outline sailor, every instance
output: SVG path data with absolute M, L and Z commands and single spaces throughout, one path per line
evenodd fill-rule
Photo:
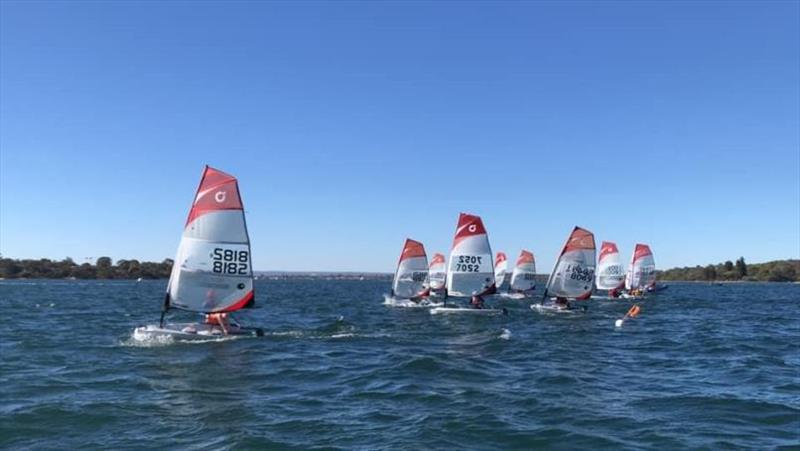
M 611 298 L 618 298 L 620 295 L 620 290 L 617 288 L 611 289 L 608 293 Z
M 205 316 L 205 323 L 209 325 L 215 326 L 219 326 L 222 330 L 225 335 L 227 335 L 229 326 L 228 317 L 228 313 L 210 313 Z
M 473 295 L 471 299 L 470 304 L 471 308 L 476 309 L 483 309 L 485 308 L 484 304 L 484 300 L 481 296 L 477 295 Z
M 555 301 L 555 306 L 560 309 L 564 310 L 568 310 L 570 307 L 568 300 L 564 297 L 557 297 Z

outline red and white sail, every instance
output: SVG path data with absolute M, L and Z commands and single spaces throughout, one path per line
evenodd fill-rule
M 229 312 L 254 305 L 254 295 L 250 245 L 241 198 L 236 178 L 219 170 L 206 166 L 184 229 L 168 285 L 168 307 L 200 312 Z
M 393 283 L 393 293 L 395 298 L 410 298 L 424 295 L 426 288 L 425 286 L 428 280 L 428 266 L 427 259 L 423 244 L 417 241 L 410 239 L 406 239 L 399 260 Z
M 494 276 L 493 258 L 486 230 L 479 216 L 461 213 L 459 219 L 449 259 L 446 287 L 450 296 L 469 296 L 485 294 L 490 294 L 496 291 Z
M 642 244 L 636 244 L 629 269 L 625 278 L 625 288 L 629 290 L 636 289 L 643 289 L 649 286 L 654 286 L 656 278 L 655 273 L 655 264 L 653 255 L 648 245 Z
M 495 267 L 495 284 L 498 289 L 503 285 L 506 276 L 508 263 L 506 254 L 503 252 L 497 252 L 494 265 Z
M 596 251 L 594 236 L 590 231 L 576 226 L 571 233 L 564 246 L 547 283 L 545 294 L 558 297 L 585 299 L 591 295 L 594 280 Z
M 536 273 L 534 255 L 530 252 L 526 250 L 522 250 L 517 260 L 511 276 L 510 287 L 512 291 L 523 292 L 535 289 L 536 283 L 535 277 Z
M 445 257 L 440 253 L 435 253 L 429 265 L 429 285 L 432 290 L 440 290 L 445 287 L 446 275 L 447 274 Z
M 617 246 L 614 242 L 608 242 L 604 241 L 601 245 L 596 278 L 596 285 L 598 289 L 606 290 L 621 289 L 624 285 L 625 273 Z

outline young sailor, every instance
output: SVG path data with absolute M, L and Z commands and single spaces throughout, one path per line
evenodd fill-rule
M 571 307 L 566 297 L 556 297 L 555 304 L 556 307 L 562 310 L 569 310 Z
M 228 331 L 230 327 L 227 313 L 210 313 L 205 315 L 205 323 L 209 325 L 215 326 L 219 326 L 223 332 L 224 335 L 228 335 Z
M 474 309 L 483 309 L 485 308 L 484 299 L 479 295 L 473 295 L 470 302 L 470 307 Z

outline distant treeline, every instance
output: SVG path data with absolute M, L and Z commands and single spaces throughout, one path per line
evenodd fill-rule
M 114 265 L 110 257 L 99 257 L 94 264 L 89 263 L 77 264 L 70 257 L 60 261 L 47 259 L 27 260 L 20 260 L 5 258 L 0 258 L 0 278 L 12 279 L 21 278 L 39 278 L 62 279 L 66 278 L 87 279 L 135 279 L 142 278 L 147 279 L 168 278 L 174 261 L 168 258 L 159 263 L 153 262 L 141 262 L 137 260 L 119 260 Z
M 782 260 L 756 264 L 747 264 L 742 256 L 734 262 L 728 261 L 715 265 L 675 268 L 657 272 L 657 278 L 661 280 L 702 281 L 758 281 L 781 282 L 791 282 L 800 281 L 800 260 Z
M 39 278 L 60 279 L 70 278 L 81 279 L 149 279 L 168 278 L 172 269 L 173 259 L 166 259 L 159 263 L 153 262 L 141 262 L 137 260 L 118 260 L 115 265 L 110 257 L 100 257 L 94 264 L 88 263 L 78 264 L 69 258 L 59 261 L 47 259 L 32 259 L 20 260 L 0 257 L 0 278 L 9 279 L 35 279 Z M 788 282 L 800 281 L 800 260 L 783 260 L 757 264 L 747 264 L 742 257 L 734 262 L 728 261 L 715 265 L 675 268 L 663 271 L 657 271 L 658 280 L 691 281 L 755 281 Z M 303 278 L 348 279 L 362 280 L 391 278 L 392 274 L 364 273 L 272 273 L 257 273 L 257 277 L 266 279 Z M 538 275 L 545 280 L 547 275 Z

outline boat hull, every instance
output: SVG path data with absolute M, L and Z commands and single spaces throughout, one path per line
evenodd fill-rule
M 447 314 L 458 314 L 481 315 L 498 315 L 507 314 L 507 309 L 480 309 L 460 307 L 437 307 L 429 309 L 432 315 Z
M 228 337 L 231 336 L 264 336 L 263 330 L 259 328 L 254 328 L 234 326 L 229 327 L 227 335 L 219 326 L 197 323 L 170 323 L 161 327 L 157 325 L 149 325 L 138 327 L 134 330 L 134 338 L 139 339 L 146 339 L 170 337 L 175 339 L 186 340 L 204 340 Z

